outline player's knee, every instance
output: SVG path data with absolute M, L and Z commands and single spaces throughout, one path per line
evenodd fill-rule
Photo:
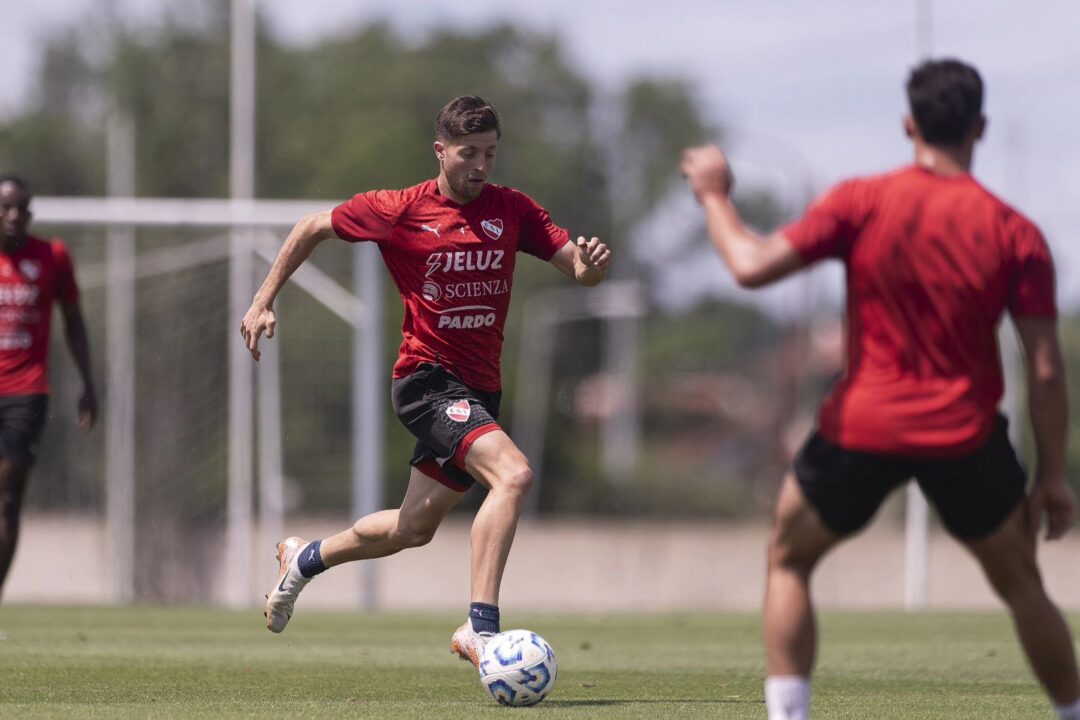
M 1033 557 L 1022 557 L 1008 563 L 986 568 L 987 576 L 993 590 L 1006 604 L 1011 605 L 1022 603 L 1029 598 L 1041 596 L 1044 592 L 1041 578 L 1036 561 Z
M 523 461 L 515 464 L 501 475 L 499 485 L 504 491 L 524 496 L 530 491 L 533 483 L 533 473 L 527 462 Z
M 811 572 L 816 562 L 817 557 L 811 557 L 801 551 L 798 543 L 794 542 L 791 535 L 784 532 L 782 528 L 775 528 L 771 536 L 768 546 L 768 563 L 770 568 L 782 569 L 807 574 Z
M 0 486 L 0 517 L 6 518 L 11 515 L 17 514 L 19 506 L 19 497 L 13 492 Z
M 419 547 L 430 543 L 434 536 L 437 528 L 432 526 L 424 525 L 407 525 L 399 525 L 394 532 L 394 537 L 395 545 L 402 549 Z

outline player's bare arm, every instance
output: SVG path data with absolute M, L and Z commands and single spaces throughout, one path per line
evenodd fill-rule
M 583 286 L 594 287 L 604 280 L 611 263 L 611 249 L 596 237 L 588 239 L 579 236 L 576 243 L 566 243 L 549 261 L 565 274 Z
M 257 344 L 264 331 L 267 338 L 272 338 L 276 327 L 276 316 L 272 306 L 278 294 L 291 275 L 300 267 L 319 243 L 334 236 L 331 220 L 331 211 L 327 210 L 304 217 L 293 228 L 278 253 L 268 275 L 255 295 L 253 302 L 242 320 L 240 331 L 247 347 L 256 361 L 262 357 Z
M 92 377 L 90 365 L 90 354 L 88 336 L 80 305 L 77 301 L 62 304 L 61 308 L 64 321 L 67 344 L 82 381 L 82 390 L 78 399 L 77 414 L 77 423 L 81 432 L 86 433 L 94 426 L 98 410 L 96 392 Z
M 1037 531 L 1045 514 L 1047 539 L 1057 539 L 1064 535 L 1074 522 L 1076 513 L 1076 498 L 1066 479 L 1066 453 L 1068 418 L 1068 401 L 1063 359 L 1055 319 L 1021 317 L 1013 318 L 1026 358 L 1029 413 L 1031 418 L 1036 448 L 1035 480 L 1029 500 L 1029 508 L 1032 531 Z
M 801 258 L 784 236 L 778 232 L 762 238 L 746 227 L 730 199 L 734 178 L 724 153 L 713 144 L 684 150 L 681 169 L 697 199 L 705 210 L 709 235 L 737 282 L 744 287 L 757 287 L 771 283 L 802 267 Z

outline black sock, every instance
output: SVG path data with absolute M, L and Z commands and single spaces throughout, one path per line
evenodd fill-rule
M 300 550 L 301 555 L 298 561 L 298 565 L 301 575 L 306 578 L 310 578 L 327 570 L 321 558 L 321 540 L 317 540 L 310 543 Z
M 470 603 L 469 616 L 471 626 L 474 632 L 498 634 L 500 631 L 500 614 L 498 606 L 477 602 Z

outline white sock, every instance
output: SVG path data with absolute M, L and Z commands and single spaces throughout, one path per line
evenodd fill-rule
M 1070 704 L 1061 706 L 1054 705 L 1054 709 L 1057 716 L 1058 720 L 1080 720 L 1080 698 Z
M 771 676 L 765 680 L 765 694 L 768 716 L 768 720 L 808 720 L 809 716 L 810 696 L 810 681 L 808 677 L 802 676 Z

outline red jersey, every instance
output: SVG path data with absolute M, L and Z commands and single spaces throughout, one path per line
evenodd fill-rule
M 943 176 L 919 167 L 908 167 L 889 174 L 842 183 L 814 203 L 803 218 L 781 230 L 807 264 L 832 256 L 846 264 L 847 306 L 847 344 L 845 372 L 819 411 L 820 434 L 831 442 L 849 450 L 928 457 L 961 456 L 976 450 L 989 437 L 1004 387 L 996 331 L 1005 308 L 1014 316 L 1056 317 L 1054 271 L 1048 246 L 1036 226 L 978 184 L 970 175 Z
M 569 239 L 568 231 L 553 224 L 547 212 L 527 196 L 510 188 L 487 184 L 478 198 L 462 206 L 440 193 L 435 179 L 401 190 L 383 190 L 360 193 L 332 210 L 332 226 L 337 236 L 348 241 L 376 241 L 401 297 L 404 309 L 401 344 L 392 377 L 406 377 L 421 363 L 439 361 L 457 374 L 467 384 L 479 390 L 496 391 L 501 388 L 500 361 L 504 326 L 510 299 L 516 254 L 519 250 L 548 261 Z
M 0 396 L 44 394 L 49 392 L 46 370 L 53 300 L 66 304 L 78 300 L 78 290 L 71 261 L 64 245 L 58 241 L 46 241 L 28 235 L 22 248 L 11 254 L 0 252 Z

